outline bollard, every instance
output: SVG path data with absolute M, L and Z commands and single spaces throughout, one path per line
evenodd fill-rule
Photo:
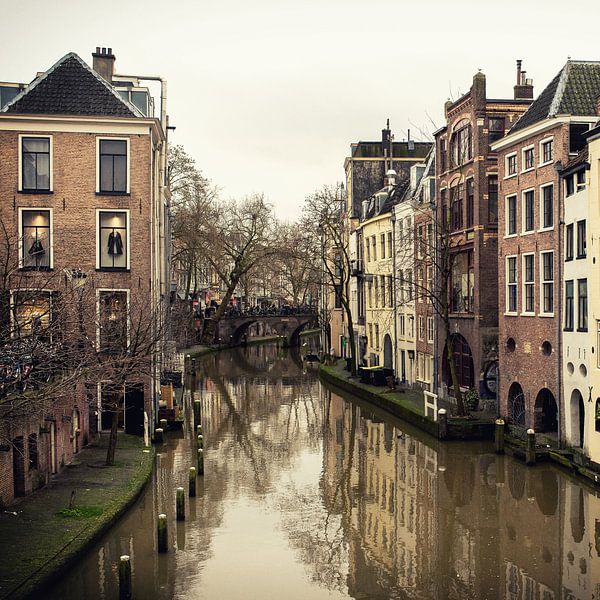
M 196 468 L 194 467 L 190 467 L 189 472 L 189 497 L 191 498 L 196 496 Z
M 526 462 L 528 466 L 534 465 L 536 461 L 536 449 L 535 451 L 536 444 L 535 433 L 533 429 L 528 429 L 527 432 Z
M 127 554 L 120 557 L 118 573 L 119 575 L 119 600 L 132 600 L 132 575 L 130 558 Z
M 201 402 L 200 400 L 196 400 L 195 399 L 193 408 L 194 416 L 194 427 L 196 427 L 200 424 L 201 418 Z
M 154 442 L 158 444 L 162 444 L 164 442 L 163 429 L 161 428 L 155 428 Z
M 159 423 L 160 423 L 160 427 L 162 428 L 163 432 L 163 436 L 166 436 L 168 427 L 167 420 L 165 419 L 161 419 Z
M 160 553 L 166 553 L 168 550 L 168 537 L 167 522 L 167 518 L 166 514 L 159 514 L 158 517 L 157 533 L 158 551 Z
M 438 412 L 439 434 L 439 439 L 446 439 L 448 431 L 447 418 L 447 413 L 446 409 L 441 408 Z
M 198 450 L 197 456 L 198 474 L 203 476 L 204 472 L 204 461 L 203 450 L 204 449 L 200 448 Z
M 198 426 L 197 424 L 196 431 L 197 435 L 202 435 L 203 433 L 202 426 L 200 423 Z
M 204 449 L 203 442 L 203 435 L 198 435 L 197 438 L 197 444 L 198 448 Z
M 181 521 L 185 520 L 185 495 L 183 486 L 176 489 L 176 517 L 177 521 Z
M 495 422 L 495 452 L 498 454 L 504 454 L 504 431 L 505 423 L 503 419 L 497 419 Z
M 197 359 L 193 358 L 191 360 L 191 366 L 192 372 L 195 372 L 196 370 L 196 360 Z

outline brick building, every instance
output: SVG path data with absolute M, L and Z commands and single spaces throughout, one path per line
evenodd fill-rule
M 597 121 L 597 97 L 600 92 L 600 63 L 569 60 L 506 136 L 492 146 L 498 155 L 501 206 L 499 218 L 500 246 L 498 261 L 500 377 L 501 413 L 513 424 L 563 436 L 565 432 L 564 410 L 562 401 L 561 296 L 563 248 L 573 246 L 578 255 L 573 260 L 584 259 L 586 252 L 585 216 L 580 226 L 569 216 L 571 228 L 563 228 L 564 204 L 574 199 L 565 197 L 558 174 L 585 145 L 584 133 Z M 577 322 L 567 322 L 567 329 L 587 330 L 587 279 L 579 276 L 565 301 L 576 307 Z M 570 338 L 570 346 L 579 342 Z
M 169 298 L 168 244 L 168 193 L 165 187 L 166 153 L 166 87 L 161 80 L 160 118 L 154 116 L 154 99 L 139 77 L 115 75 L 113 50 L 97 48 L 93 56 L 93 70 L 75 53 L 69 53 L 27 85 L 0 85 L 10 91 L 0 113 L 0 221 L 8 238 L 17 240 L 18 266 L 5 284 L 11 300 L 10 326 L 26 332 L 53 321 L 60 297 L 67 297 L 65 290 L 76 285 L 86 306 L 77 308 L 82 315 L 98 315 L 81 324 L 100 352 L 110 351 L 111 332 L 120 331 L 129 353 L 134 319 L 152 319 L 153 331 L 163 331 L 163 318 Z M 72 392 L 37 412 L 17 420 L 0 420 L 3 442 L 0 448 L 0 502 L 6 504 L 40 486 L 72 459 L 95 431 L 110 427 L 110 414 L 102 410 L 106 400 L 106 384 L 76 380 Z M 121 389 L 124 406 L 118 422 L 129 433 L 143 434 L 145 414 L 152 424 L 159 392 L 162 347 L 152 358 L 152 374 L 134 378 Z M 16 301 L 24 287 L 29 291 L 29 302 L 23 306 Z M 135 310 L 146 310 L 146 317 L 134 314 Z
M 446 125 L 435 133 L 437 187 L 436 192 L 437 224 L 438 232 L 448 242 L 446 255 L 450 273 L 448 284 L 449 292 L 450 340 L 461 390 L 473 388 L 483 397 L 495 397 L 494 374 L 498 356 L 498 278 L 497 263 L 498 241 L 498 168 L 496 154 L 489 145 L 502 136 L 525 111 L 532 101 L 533 87 L 521 71 L 519 60 L 517 80 L 513 99 L 491 99 L 486 96 L 486 76 L 480 72 L 474 75 L 471 89 L 459 99 L 445 104 Z M 439 382 L 442 395 L 453 385 L 447 363 L 445 327 L 440 326 L 438 336 L 441 360 Z M 438 273 L 445 271 L 439 264 Z

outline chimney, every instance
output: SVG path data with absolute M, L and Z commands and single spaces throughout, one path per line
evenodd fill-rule
M 514 87 L 514 99 L 533 99 L 533 83 L 532 79 L 526 79 L 526 71 L 522 70 L 522 60 L 518 59 L 517 61 L 517 83 Z
M 107 82 L 112 83 L 112 79 L 114 72 L 114 65 L 116 58 L 112 52 L 112 48 L 96 47 L 96 51 L 92 53 L 93 61 L 93 69 L 107 81 Z
M 485 74 L 480 71 L 473 76 L 473 83 L 471 89 L 471 94 L 473 105 L 476 110 L 480 109 L 484 109 L 486 104 L 486 79 Z

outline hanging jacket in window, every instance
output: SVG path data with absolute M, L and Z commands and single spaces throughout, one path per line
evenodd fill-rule
M 110 232 L 108 240 L 108 255 L 123 255 L 123 244 L 121 236 L 118 231 L 116 232 Z
M 28 252 L 29 256 L 41 256 L 45 254 L 45 250 L 41 241 L 37 239 L 35 239 L 32 243 L 32 244 Z

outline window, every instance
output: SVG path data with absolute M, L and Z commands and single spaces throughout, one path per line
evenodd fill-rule
M 99 351 L 111 354 L 118 354 L 126 351 L 128 343 L 128 295 L 127 291 L 121 290 L 98 290 L 99 305 L 98 312 L 99 321 L 98 334 L 98 343 Z
M 399 270 L 398 274 L 400 285 L 399 291 L 400 293 L 400 301 L 404 303 L 404 295 L 405 297 L 404 288 L 405 283 L 404 278 L 404 274 L 403 270 Z
M 587 279 L 578 279 L 578 331 L 587 331 L 587 314 L 588 310 L 587 289 Z
M 582 220 L 577 222 L 577 259 L 586 257 L 586 221 Z
M 423 316 L 419 316 L 418 319 L 418 338 L 421 342 L 425 340 L 425 319 Z
M 429 343 L 433 343 L 434 339 L 434 321 L 433 317 L 428 317 L 427 320 L 427 340 Z
M 553 161 L 553 140 L 546 140 L 541 142 L 541 151 L 543 163 L 547 163 Z
M 37 436 L 34 432 L 28 436 L 28 450 L 29 466 L 29 470 L 39 469 L 39 464 L 38 443 Z
M 368 307 L 370 308 L 373 306 L 372 301 L 372 283 L 370 280 L 368 283 Z
M 20 252 L 20 264 L 21 268 L 29 270 L 50 270 L 53 266 L 52 247 L 51 210 L 19 209 L 21 225 Z
M 523 294 L 524 302 L 523 313 L 534 313 L 535 309 L 535 289 L 534 266 L 534 262 L 535 258 L 534 254 L 525 254 L 523 257 Z
M 394 304 L 393 297 L 393 279 L 391 275 L 389 275 L 388 278 L 388 307 L 393 307 L 393 302 Z
M 101 269 L 125 269 L 129 268 L 128 237 L 129 213 L 126 211 L 98 211 L 98 263 L 97 267 Z
M 488 138 L 490 144 L 496 141 L 504 136 L 505 121 L 505 117 L 490 117 L 488 123 L 488 131 L 489 129 Z
M 13 337 L 26 337 L 32 335 L 38 336 L 41 331 L 48 330 L 52 317 L 52 292 L 32 290 L 33 291 L 24 291 L 22 290 L 13 292 L 11 300 L 11 306 L 13 318 Z
M 505 168 L 506 172 L 506 176 L 511 176 L 516 174 L 517 170 L 517 157 L 516 153 L 506 156 L 506 164 Z
M 572 331 L 574 326 L 574 284 L 573 280 L 566 280 L 565 283 L 565 316 L 564 329 L 568 331 Z
M 412 339 L 413 337 L 414 339 L 414 316 L 410 315 L 409 314 L 408 321 L 408 337 Z
M 509 196 L 506 200 L 506 209 L 507 216 L 506 218 L 507 226 L 506 235 L 515 235 L 517 232 L 517 196 Z
M 565 178 L 565 193 L 567 197 L 573 194 L 574 192 L 574 175 L 570 175 Z
M 374 305 L 375 307 L 379 307 L 379 277 L 375 275 L 374 278 L 374 300 L 375 304 Z
M 523 150 L 523 170 L 528 170 L 534 167 L 534 147 L 530 147 Z
M 542 301 L 541 312 L 544 314 L 553 314 L 553 252 L 541 252 L 541 287 Z
M 441 189 L 440 192 L 441 218 L 441 229 L 443 233 L 449 231 L 450 223 L 450 212 L 448 211 L 447 194 L 447 189 Z
M 387 235 L 388 257 L 391 258 L 392 256 L 392 233 L 390 230 L 387 234 Z
M 372 252 L 373 257 L 373 261 L 377 261 L 377 254 L 376 237 L 374 234 L 371 238 Z
M 462 182 L 456 186 L 452 187 L 450 191 L 451 211 L 451 230 L 454 231 L 462 229 L 463 223 L 463 208 L 464 184 Z
M 405 319 L 404 315 L 400 315 L 399 320 L 399 326 L 400 336 L 403 337 L 405 336 Z
M 541 208 L 542 228 L 549 228 L 553 227 L 553 185 L 549 185 L 541 188 L 541 204 L 542 202 Z
M 423 226 L 419 225 L 417 229 L 417 255 L 420 259 L 423 255 L 424 246 L 423 231 Z
M 381 233 L 380 236 L 380 244 L 381 258 L 384 259 L 386 258 L 386 242 L 385 233 Z M 391 253 L 390 256 L 388 257 L 391 257 Z
M 585 147 L 587 143 L 583 135 L 589 130 L 590 124 L 586 123 L 570 123 L 569 128 L 569 153 L 576 153 Z
M 452 256 L 450 308 L 452 312 L 473 312 L 474 290 L 473 251 L 468 251 L 458 253 Z
M 20 137 L 21 149 L 20 191 L 31 192 L 47 192 L 52 191 L 51 154 L 51 137 L 44 137 Z
M 379 324 L 376 323 L 375 326 L 375 347 L 378 351 L 380 346 L 379 343 Z
M 490 223 L 494 223 L 498 221 L 498 180 L 497 176 L 488 176 L 488 220 Z
M 335 285 L 334 286 L 334 308 L 338 309 L 342 308 L 342 286 L 341 284 L 337 284 Z
M 123 194 L 129 192 L 128 169 L 128 140 L 110 138 L 110 139 L 98 139 L 99 151 L 99 167 L 97 191 L 101 193 L 116 194 Z
M 370 239 L 368 238 L 367 237 L 364 241 L 366 249 L 366 258 L 367 262 L 370 262 L 371 260 L 370 245 Z
M 526 232 L 533 231 L 534 227 L 534 190 L 529 190 L 524 192 L 523 199 L 523 231 Z
M 446 171 L 447 165 L 447 151 L 446 140 L 442 139 L 440 141 L 440 171 L 442 172 Z
M 458 166 L 471 159 L 472 157 L 472 146 L 471 125 L 465 120 L 458 124 L 457 125 L 457 129 L 452 136 L 451 143 L 451 150 L 453 166 Z
M 566 227 L 565 250 L 565 261 L 572 260 L 574 256 L 574 225 L 569 223 Z
M 517 266 L 517 257 L 507 257 L 506 261 L 507 269 L 507 278 L 506 311 L 509 313 L 517 313 L 517 299 L 518 291 L 517 287 L 518 283 Z
M 472 227 L 474 222 L 474 181 L 472 178 L 467 180 L 466 185 L 467 200 L 466 211 L 466 227 Z
M 585 170 L 581 170 L 576 173 L 575 179 L 576 177 L 576 189 L 578 193 L 580 191 L 586 188 L 586 177 Z

